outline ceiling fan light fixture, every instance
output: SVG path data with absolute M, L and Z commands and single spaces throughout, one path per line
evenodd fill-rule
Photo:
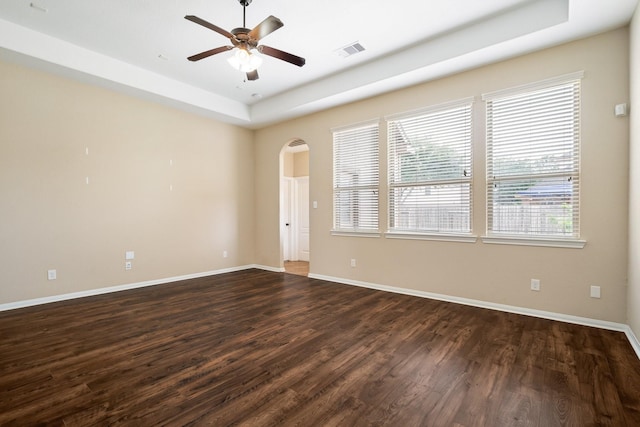
M 254 53 L 252 53 L 245 49 L 238 48 L 234 54 L 230 57 L 228 59 L 229 64 L 235 69 L 244 72 L 251 72 L 256 70 L 262 64 L 263 60 L 262 58 Z
M 233 56 L 228 59 L 229 64 L 235 69 L 246 73 L 246 81 L 256 81 L 259 77 L 257 69 L 262 63 L 262 57 L 251 52 L 256 51 L 262 54 L 302 67 L 306 62 L 304 58 L 267 46 L 259 44 L 260 40 L 283 26 L 283 22 L 275 16 L 268 17 L 251 30 L 246 27 L 246 8 L 253 0 L 239 0 L 243 8 L 243 26 L 234 29 L 229 32 L 213 24 L 194 15 L 186 15 L 185 19 L 209 29 L 229 39 L 231 45 L 217 47 L 188 57 L 189 61 L 195 62 L 226 51 L 237 49 Z

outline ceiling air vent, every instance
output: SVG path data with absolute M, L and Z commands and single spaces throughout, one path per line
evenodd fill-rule
M 340 56 L 345 58 L 364 51 L 365 49 L 359 42 L 355 42 L 353 43 L 336 50 L 336 53 Z

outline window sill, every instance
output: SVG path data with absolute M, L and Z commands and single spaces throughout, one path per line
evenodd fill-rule
M 482 236 L 481 238 L 483 243 L 492 244 L 518 245 L 529 246 L 537 246 L 548 247 L 565 248 L 582 249 L 586 244 L 586 240 L 572 239 L 541 238 L 518 236 Z
M 454 233 L 432 233 L 410 232 L 390 232 L 385 233 L 385 238 L 396 239 L 423 240 L 456 242 L 473 243 L 477 242 L 477 236 L 475 235 L 463 233 L 458 234 Z
M 337 236 L 356 237 L 375 238 L 379 238 L 382 234 L 378 231 L 347 231 L 335 230 L 331 230 L 331 235 Z

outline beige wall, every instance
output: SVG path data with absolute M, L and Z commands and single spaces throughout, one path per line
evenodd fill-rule
M 304 139 L 310 145 L 310 200 L 318 202 L 318 208 L 310 210 L 311 238 L 311 272 L 315 274 L 443 294 L 617 322 L 625 322 L 628 226 L 628 121 L 613 117 L 613 106 L 627 99 L 629 74 L 627 29 L 622 29 L 470 71 L 450 77 L 272 126 L 256 132 L 256 207 L 261 219 L 256 230 L 256 263 L 275 267 L 282 265 L 278 231 L 278 160 L 281 147 L 293 138 Z M 471 96 L 477 97 L 474 108 L 474 231 L 481 236 L 485 230 L 484 159 L 484 106 L 479 96 L 483 93 L 515 86 L 580 70 L 586 71 L 582 86 L 582 131 L 581 222 L 582 236 L 588 243 L 584 249 L 566 249 L 500 245 L 442 242 L 332 236 L 332 143 L 331 128 Z M 602 299 L 589 298 L 589 285 L 602 286 Z M 381 229 L 386 223 L 386 195 L 381 191 Z M 530 278 L 541 279 L 542 292 L 530 292 Z M 350 258 L 357 258 L 357 268 L 350 268 Z M 384 165 L 386 149 L 382 140 L 381 151 Z M 383 140 L 386 133 L 382 120 L 381 133 Z M 381 182 L 386 182 L 384 167 Z
M 53 295 L 203 272 L 253 263 L 254 210 L 253 177 L 253 132 L 69 80 L 7 63 L 0 64 L 0 304 Z M 132 271 L 124 271 L 125 253 L 128 249 L 136 252 Z M 57 269 L 58 280 L 47 281 L 47 269 Z M 228 251 L 228 259 L 221 256 L 224 250 Z
M 309 151 L 295 152 L 286 152 L 286 150 L 283 154 L 283 175 L 286 177 L 298 177 L 309 176 Z
M 300 152 L 294 153 L 293 160 L 293 171 L 294 177 L 300 177 L 309 176 L 309 151 L 304 151 Z
M 630 103 L 631 107 L 630 116 L 630 193 L 629 268 L 628 315 L 628 322 L 637 337 L 640 337 L 640 169 L 640 44 L 640 6 L 637 7 L 631 26 L 630 37 L 631 80 L 630 84 L 631 88 Z
M 294 177 L 294 153 L 286 151 L 282 153 L 283 165 L 283 176 L 288 177 Z

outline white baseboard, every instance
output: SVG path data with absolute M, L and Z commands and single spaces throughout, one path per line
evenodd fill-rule
M 0 304 L 0 312 L 21 308 L 56 302 L 104 294 L 145 287 L 191 279 L 232 272 L 255 268 L 264 269 L 260 266 L 252 265 L 246 265 L 217 270 L 158 279 L 147 281 L 88 290 L 33 299 L 26 300 L 9 303 Z
M 255 264 L 251 266 L 251 268 L 255 268 L 273 272 L 285 272 L 285 269 L 282 267 L 279 268 L 275 267 L 266 266 L 262 265 L 257 265 Z
M 640 342 L 634 333 L 630 326 L 627 325 L 627 327 L 625 331 L 624 331 L 631 345 L 635 351 L 639 358 L 640 358 Z
M 635 335 L 629 325 L 613 322 L 533 309 L 494 303 L 478 300 L 403 288 L 376 284 L 372 283 L 315 274 L 310 273 L 308 277 L 337 283 L 362 287 L 389 292 L 431 299 L 477 307 L 518 314 L 541 318 L 609 330 L 624 332 L 639 359 L 640 359 L 640 343 Z

